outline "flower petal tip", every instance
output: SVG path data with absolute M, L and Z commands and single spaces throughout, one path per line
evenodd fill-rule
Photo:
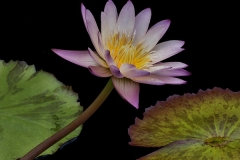
M 65 59 L 66 59 L 65 56 L 66 55 L 68 51 L 66 50 L 58 49 L 54 48 L 50 49 L 56 54 L 61 57 Z
M 187 71 L 185 72 L 187 73 L 183 76 L 188 76 L 192 75 L 192 73 Z
M 139 107 L 139 96 L 138 96 L 134 98 L 132 98 L 127 100 L 134 108 L 138 109 Z
M 168 84 L 173 85 L 182 85 L 187 83 L 187 81 L 181 79 L 175 78 L 179 80 L 178 81 L 170 83 Z
M 51 51 L 55 53 L 56 54 L 61 57 L 59 54 L 59 49 L 51 48 Z
M 132 98 L 132 100 L 128 99 L 127 101 L 135 108 L 138 109 L 139 107 L 139 102 L 138 98 L 133 100 Z
M 157 23 L 153 26 L 152 27 L 152 28 L 156 26 L 163 25 L 164 25 L 168 28 L 170 26 L 171 20 L 170 19 L 166 19 L 164 20 L 163 20 Z
M 131 105 L 137 109 L 139 108 L 139 95 L 135 95 L 137 96 L 125 99 L 131 104 Z
M 179 40 L 171 40 L 175 42 L 176 46 L 182 47 L 185 43 L 185 41 Z
M 150 8 L 143 9 L 147 12 L 150 12 L 151 14 L 151 8 Z
M 86 12 L 86 8 L 83 3 L 80 4 L 81 9 L 82 10 L 80 11 L 85 13 Z
M 138 104 L 134 104 L 136 105 L 132 105 L 137 109 L 139 108 Z
M 169 19 L 164 19 L 166 20 L 162 20 L 165 21 L 167 23 L 171 23 L 171 20 Z
M 182 46 L 185 44 L 185 41 L 179 40 L 180 41 L 183 43 Z
M 170 25 L 171 21 L 170 19 L 166 19 L 161 21 L 160 20 L 161 24 L 165 25 L 166 29 L 168 29 Z
M 55 53 L 55 48 L 51 48 L 51 51 Z
M 85 7 L 83 3 L 80 4 L 81 8 L 82 9 L 86 8 Z
M 52 51 L 57 54 L 57 52 L 61 49 L 51 48 L 51 49 Z
M 183 80 L 181 82 L 173 84 L 174 85 L 179 85 L 186 84 L 188 82 Z

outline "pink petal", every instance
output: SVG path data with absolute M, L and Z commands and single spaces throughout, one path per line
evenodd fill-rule
M 116 25 L 117 17 L 117 11 L 116 7 L 112 1 L 113 0 L 108 0 L 108 1 L 105 6 L 104 11 L 105 15 L 106 14 L 107 19 L 108 23 L 107 21 L 108 29 L 109 29 L 108 32 L 110 32 L 110 33 L 114 31 Z
M 121 79 L 113 77 L 112 76 L 112 81 L 117 91 L 123 98 L 124 99 L 127 101 L 136 108 L 138 108 L 139 98 L 139 93 L 140 87 L 139 89 L 139 84 L 130 80 L 126 78 L 121 78 Z
M 110 54 L 110 52 L 111 51 L 107 50 L 106 49 L 104 57 L 106 61 L 109 66 L 111 65 L 115 65 L 115 63 Z
M 100 65 L 106 68 L 108 68 L 108 66 L 106 62 L 100 57 L 99 56 L 96 52 L 93 51 L 89 48 L 88 48 L 90 56 Z
M 160 66 L 155 65 L 151 67 L 146 69 L 145 70 L 151 73 L 156 72 L 162 70 L 169 69 L 173 68 L 169 66 L 162 66 L 164 65 Z
M 144 39 L 141 42 L 146 48 L 145 47 L 145 51 L 150 51 L 158 42 L 163 36 L 167 30 L 170 24 L 170 20 L 164 20 L 162 21 L 161 21 L 156 24 L 148 30 L 148 31 L 142 39 Z
M 132 79 L 130 78 L 139 77 L 146 76 L 150 74 L 150 72 L 142 70 L 137 69 L 134 65 L 125 63 L 126 64 L 122 64 L 120 68 L 121 73 L 126 77 Z
M 109 68 L 107 68 L 100 66 L 90 66 L 88 67 L 91 73 L 96 76 L 101 77 L 108 77 L 112 76 L 111 72 L 110 72 Z
M 87 28 L 86 19 L 86 10 L 85 6 L 81 3 L 81 11 L 84 23 L 86 28 Z
M 181 48 L 184 44 L 184 41 L 174 40 L 170 40 L 172 41 L 168 41 L 160 43 L 153 48 L 152 50 L 156 52 L 151 55 L 152 57 L 152 64 L 153 64 L 166 59 L 184 50 L 185 49 Z
M 104 59 L 106 59 L 104 57 L 105 51 L 102 40 L 101 35 L 100 31 L 99 33 L 98 31 L 98 44 L 99 50 L 99 54 L 103 60 Z
M 170 69 L 177 69 L 186 68 L 188 65 L 181 62 L 158 62 L 160 63 L 156 63 L 152 66 L 154 67 L 158 67 L 165 66 L 172 68 Z
M 108 24 L 108 20 L 106 14 L 103 12 L 101 12 L 101 30 L 102 40 L 104 44 L 106 44 L 108 35 L 110 35 L 108 33 L 110 32 L 111 33 L 109 30 Z
M 89 10 L 86 10 L 86 27 L 92 42 L 97 52 L 101 52 L 99 51 L 98 40 L 98 34 L 99 30 L 95 20 L 92 14 Z
M 117 22 L 118 27 L 118 31 L 121 33 L 132 34 L 134 26 L 135 20 L 135 12 L 134 7 L 131 1 L 128 1 L 123 7 L 119 15 Z
M 183 69 L 172 69 L 174 70 L 171 69 L 169 70 L 161 70 L 157 72 L 154 72 L 154 74 L 162 76 L 187 76 L 191 74 L 191 73 Z
M 110 70 L 114 77 L 115 76 L 117 78 L 123 78 L 124 77 L 119 70 L 115 65 L 110 65 Z
M 86 8 L 85 14 L 85 18 L 87 19 L 85 19 L 87 26 L 86 27 L 89 32 L 88 23 L 91 23 L 94 28 L 98 31 L 99 31 L 98 28 L 97 24 L 94 17 L 91 12 L 87 9 Z
M 138 43 L 145 34 L 146 33 L 149 26 L 150 21 L 151 17 L 151 10 L 152 9 L 149 8 L 145 9 L 138 14 L 135 19 L 135 25 L 134 29 L 136 32 L 134 39 L 134 42 L 133 42 L 135 45 L 138 44 Z
M 52 49 L 52 51 L 61 57 L 71 62 L 86 68 L 90 66 L 90 65 L 92 66 L 96 66 L 98 65 L 90 55 L 88 51 L 76 51 L 66 50 L 56 49 Z
M 107 63 L 110 67 L 110 70 L 114 76 L 118 78 L 122 78 L 123 76 L 119 70 L 118 67 L 116 67 L 115 63 L 110 54 L 110 52 L 111 51 L 107 50 L 106 49 L 105 54 L 104 56 Z
M 92 14 L 89 10 L 88 11 L 82 3 L 81 6 L 81 11 L 84 23 L 87 30 L 89 34 L 91 40 L 96 50 L 99 52 L 98 41 L 97 34 L 99 31 L 98 27 L 94 18 Z
M 139 77 L 132 78 L 133 81 L 140 83 L 154 85 L 164 85 L 164 82 L 157 78 L 157 76 L 153 75 L 147 75 L 149 76 Z
M 183 80 L 178 78 L 171 77 L 165 76 L 161 76 L 153 74 L 150 74 L 150 75 L 142 77 L 140 77 L 132 78 L 132 80 L 136 82 L 141 83 L 156 85 L 172 84 L 184 84 L 187 82 Z
M 172 77 L 158 76 L 158 79 L 162 81 L 166 84 L 184 84 L 187 82 L 181 79 Z

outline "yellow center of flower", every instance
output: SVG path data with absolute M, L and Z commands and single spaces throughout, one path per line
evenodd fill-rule
M 118 32 L 117 32 L 109 36 L 109 37 L 106 43 L 106 50 L 107 48 L 110 52 L 111 56 L 116 64 L 117 67 L 120 68 L 122 64 L 126 63 L 134 65 L 135 67 L 139 69 L 143 69 L 149 67 L 150 64 L 149 63 L 151 60 L 149 54 L 151 53 L 149 52 L 144 51 L 144 46 L 140 44 L 136 45 L 133 45 L 133 42 L 134 36 L 129 35 L 125 34 L 122 34 Z

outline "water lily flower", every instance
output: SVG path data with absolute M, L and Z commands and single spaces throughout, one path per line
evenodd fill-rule
M 151 12 L 150 8 L 145 9 L 142 11 L 135 17 L 135 12 L 134 7 L 131 1 L 128 1 L 123 7 L 118 16 L 116 7 L 113 2 L 110 0 L 106 4 L 104 10 L 101 14 L 101 33 L 99 30 L 95 20 L 91 12 L 82 4 L 81 9 L 83 20 L 88 33 L 94 46 L 96 51 L 89 48 L 87 51 L 71 51 L 67 50 L 53 49 L 54 52 L 63 58 L 71 62 L 89 69 L 91 73 L 99 77 L 111 77 L 115 88 L 122 97 L 135 107 L 138 108 L 139 98 L 139 83 L 151 84 L 153 85 L 176 84 L 182 84 L 186 83 L 185 81 L 173 76 L 185 76 L 190 74 L 182 68 L 188 67 L 186 64 L 179 62 L 160 62 L 184 50 L 182 47 L 184 45 L 184 41 L 176 40 L 172 40 L 157 44 L 167 30 L 170 24 L 170 20 L 164 20 L 157 23 L 149 29 L 148 29 L 151 16 Z

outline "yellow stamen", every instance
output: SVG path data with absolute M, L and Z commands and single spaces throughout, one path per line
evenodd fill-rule
M 127 63 L 134 65 L 135 67 L 139 69 L 143 69 L 149 67 L 150 64 L 149 63 L 151 60 L 149 54 L 151 53 L 149 52 L 144 51 L 144 46 L 140 44 L 136 45 L 133 45 L 133 42 L 134 36 L 122 33 L 120 33 L 116 31 L 116 32 L 111 35 L 108 39 L 105 45 L 107 50 L 109 50 L 112 57 L 118 68 L 120 68 L 122 64 Z

